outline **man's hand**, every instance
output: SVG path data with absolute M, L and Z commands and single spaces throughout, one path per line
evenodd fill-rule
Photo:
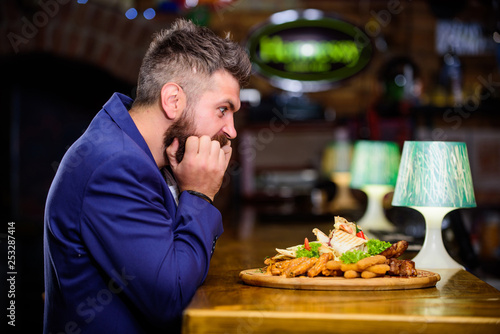
M 211 140 L 210 136 L 202 136 L 200 137 L 192 136 L 187 139 L 185 146 L 185 153 L 182 161 L 178 163 L 175 157 L 179 144 L 177 137 L 166 150 L 169 161 L 171 167 L 179 187 L 180 191 L 191 190 L 203 193 L 213 200 L 219 190 L 232 153 L 230 142 L 221 148 L 219 142 L 215 140 Z

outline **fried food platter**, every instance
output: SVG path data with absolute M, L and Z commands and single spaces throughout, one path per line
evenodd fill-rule
M 305 290 L 369 290 L 375 291 L 390 290 L 402 290 L 426 288 L 435 286 L 440 279 L 440 275 L 431 271 L 423 270 L 417 270 L 417 275 L 410 277 L 389 276 L 379 277 L 369 279 L 359 278 L 347 279 L 343 277 L 325 277 L 319 276 L 311 278 L 305 276 L 301 276 L 290 278 L 280 276 L 268 275 L 265 270 L 259 269 L 249 269 L 241 271 L 239 275 L 240 279 L 246 284 L 256 286 L 274 288 Z
M 250 285 L 276 288 L 313 290 L 388 290 L 417 289 L 435 286 L 440 279 L 439 274 L 425 270 L 417 269 L 413 261 L 400 258 L 408 247 L 408 242 L 404 240 L 399 241 L 393 244 L 382 240 L 367 238 L 362 230 L 356 223 L 350 222 L 341 217 L 335 217 L 333 229 L 328 235 L 315 227 L 312 232 L 316 235 L 317 240 L 311 243 L 306 236 L 303 245 L 290 246 L 285 249 L 276 248 L 277 255 L 264 259 L 265 268 L 243 270 L 239 276 L 243 282 Z

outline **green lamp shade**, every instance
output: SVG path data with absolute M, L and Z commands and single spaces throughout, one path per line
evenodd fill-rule
M 355 143 L 353 157 L 351 167 L 351 188 L 360 189 L 367 185 L 384 185 L 395 186 L 397 178 L 398 169 L 400 160 L 400 152 L 399 147 L 396 142 L 378 141 L 360 140 Z
M 466 208 L 476 206 L 472 180 L 466 144 L 461 142 L 417 141 L 405 141 L 396 186 L 393 198 L 392 205 L 397 206 L 444 207 Z

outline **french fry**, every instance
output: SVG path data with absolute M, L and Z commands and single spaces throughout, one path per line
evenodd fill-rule
M 277 269 L 283 270 L 287 268 L 292 262 L 292 260 L 288 260 L 284 261 L 280 261 L 273 264 Z
M 276 261 L 272 260 L 274 261 L 268 261 L 267 263 L 267 267 L 266 274 L 275 275 L 281 275 L 283 271 L 291 262 L 291 260 L 284 260 Z
M 325 267 L 322 271 L 321 274 L 324 276 L 333 276 L 333 272 L 335 271 L 326 268 L 326 264 Z
M 274 265 L 269 266 L 270 270 L 267 271 L 269 272 L 273 275 L 280 275 L 282 272 L 282 270 L 278 268 Z
M 326 267 L 326 263 L 333 258 L 333 254 L 329 253 L 323 253 L 316 262 L 307 272 L 308 277 L 314 277 L 320 274 Z
M 338 270 L 331 270 L 326 268 L 322 271 L 322 275 L 324 276 L 331 277 L 343 277 L 344 275 L 344 271 L 343 273 L 340 269 Z
M 340 270 L 334 270 L 331 274 L 331 276 L 337 277 L 341 277 L 344 276 L 344 272 L 343 272 Z
M 290 261 L 287 267 L 282 271 L 281 275 L 287 277 L 293 277 L 293 275 L 291 274 L 295 269 L 297 267 L 307 259 L 308 258 L 295 258 L 297 259 L 290 260 Z
M 288 278 L 289 277 L 294 277 L 299 276 L 306 273 L 318 260 L 318 258 L 313 257 L 311 258 L 303 258 L 306 259 L 286 274 Z

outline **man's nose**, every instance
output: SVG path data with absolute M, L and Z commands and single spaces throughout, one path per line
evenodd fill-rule
M 237 134 L 237 132 L 234 126 L 234 119 L 232 113 L 231 116 L 227 118 L 226 124 L 224 126 L 223 131 L 225 134 L 229 139 L 233 139 L 236 138 Z

